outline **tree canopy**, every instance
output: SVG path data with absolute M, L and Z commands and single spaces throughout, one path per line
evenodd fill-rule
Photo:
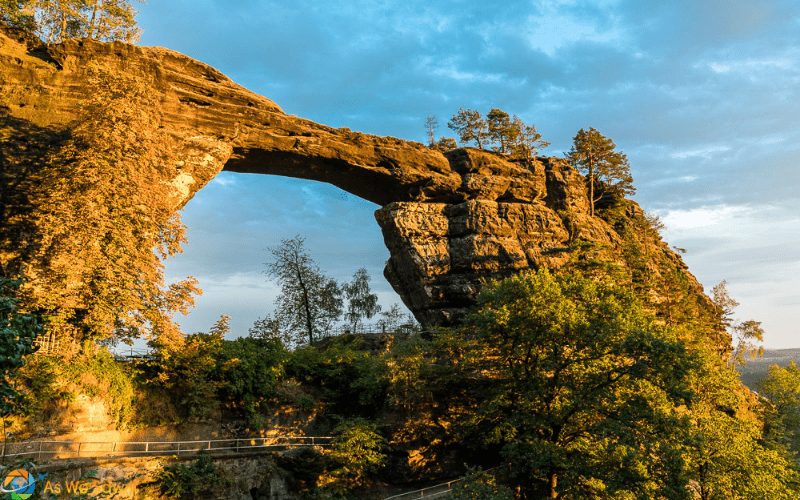
M 720 326 L 729 330 L 733 341 L 733 352 L 731 356 L 730 366 L 734 368 L 745 364 L 746 358 L 755 359 L 763 354 L 763 346 L 756 344 L 763 341 L 764 332 L 760 322 L 753 320 L 742 321 L 734 320 L 733 316 L 735 308 L 739 306 L 739 302 L 731 298 L 727 290 L 727 279 L 712 288 L 712 300 L 716 307 L 721 318 Z
M 369 319 L 381 311 L 381 307 L 377 302 L 379 297 L 370 291 L 369 282 L 370 278 L 368 273 L 365 268 L 361 268 L 354 274 L 352 282 L 343 285 L 342 288 L 348 300 L 348 308 L 345 315 L 355 333 L 358 329 L 359 324 L 362 323 L 364 318 Z
M 277 297 L 275 316 L 282 328 L 289 334 L 291 343 L 300 344 L 304 336 L 311 343 L 330 328 L 341 316 L 343 309 L 342 291 L 335 279 L 325 276 L 310 256 L 304 246 L 304 239 L 298 235 L 294 239 L 283 239 L 280 246 L 269 249 L 275 260 L 267 264 L 267 274 L 276 279 L 281 289 L 281 294 Z
M 479 111 L 462 108 L 452 117 L 447 126 L 456 132 L 463 143 L 475 142 L 479 148 L 484 149 L 484 145 L 492 145 L 492 150 L 519 158 L 529 159 L 535 157 L 538 149 L 546 147 L 550 144 L 543 140 L 533 125 L 528 126 L 517 116 L 509 117 L 508 113 L 492 107 L 485 120 Z M 439 142 L 444 145 L 444 137 Z
M 624 491 L 637 496 L 662 489 L 682 489 L 685 485 L 685 477 L 667 477 L 666 471 L 676 467 L 678 436 L 689 429 L 689 420 L 676 409 L 692 400 L 686 372 L 692 369 L 694 361 L 681 342 L 642 311 L 634 294 L 615 286 L 592 281 L 575 274 L 555 276 L 544 270 L 488 284 L 478 298 L 480 310 L 472 319 L 477 331 L 477 367 L 495 381 L 493 392 L 468 420 L 488 442 L 501 444 L 516 483 L 530 499 L 548 497 L 588 498 L 601 492 L 618 494 Z
M 556 276 L 543 269 L 488 284 L 478 298 L 479 311 L 470 319 L 472 341 L 461 370 L 491 379 L 474 410 L 460 420 L 465 439 L 483 448 L 499 446 L 512 482 L 522 498 L 645 498 L 690 499 L 695 493 L 705 500 L 728 498 L 790 498 L 790 485 L 795 477 L 783 455 L 762 445 L 757 421 L 746 415 L 746 402 L 737 379 L 716 354 L 701 346 L 687 347 L 690 332 L 666 326 L 643 310 L 636 295 L 622 287 L 569 272 Z
M 457 133 L 460 139 L 464 143 L 475 142 L 480 149 L 484 149 L 484 144 L 489 138 L 488 124 L 482 117 L 480 111 L 469 109 L 465 109 L 462 107 L 451 119 L 448 123 L 448 127 Z
M 616 146 L 613 141 L 600 133 L 592 127 L 588 132 L 580 129 L 574 138 L 572 148 L 566 155 L 569 162 L 577 169 L 586 175 L 589 186 L 589 195 L 592 217 L 594 213 L 595 203 L 600 200 L 602 196 L 595 197 L 597 182 L 603 182 L 606 188 L 611 190 L 615 194 L 621 196 L 634 194 L 633 180 L 626 155 L 620 152 L 615 151 Z
M 141 31 L 137 26 L 135 18 L 137 13 L 130 0 L 0 0 L 0 19 L 12 25 L 19 26 L 34 32 L 48 43 L 62 42 L 74 38 L 89 38 L 102 41 L 111 41 L 118 40 L 130 43 L 138 41 Z

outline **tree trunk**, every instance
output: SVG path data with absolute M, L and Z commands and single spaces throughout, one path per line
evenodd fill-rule
M 297 279 L 303 295 L 303 304 L 306 314 L 305 313 L 306 326 L 309 339 L 309 346 L 313 341 L 313 330 L 311 320 L 311 316 L 309 300 L 307 287 L 303 281 L 301 272 L 300 271 L 300 264 L 296 255 L 295 258 Z
M 589 196 L 590 206 L 590 215 L 594 218 L 594 195 L 593 197 L 594 191 L 594 162 L 590 158 L 589 167 L 589 172 L 590 192 Z
M 92 8 L 92 13 L 87 34 L 90 39 L 96 39 L 94 33 L 95 21 L 97 12 L 98 4 L 98 0 L 94 0 Z
M 553 473 L 550 475 L 549 482 L 549 498 L 554 499 L 558 497 L 558 492 L 556 491 L 557 483 L 557 474 Z
M 66 16 L 66 11 L 63 7 L 61 10 L 61 30 L 59 36 L 59 41 L 64 43 L 65 39 L 67 21 Z

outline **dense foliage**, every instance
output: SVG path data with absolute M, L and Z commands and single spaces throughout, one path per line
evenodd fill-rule
M 232 483 L 226 476 L 224 472 L 214 466 L 209 456 L 203 455 L 199 459 L 189 464 L 179 463 L 162 467 L 156 474 L 155 483 L 161 494 L 168 498 L 181 499 L 192 499 L 199 498 L 210 493 L 215 486 L 229 487 Z
M 0 417 L 4 417 L 16 410 L 21 396 L 15 387 L 14 381 L 17 376 L 17 371 L 25 365 L 25 357 L 36 351 L 32 341 L 43 331 L 40 319 L 36 316 L 18 310 L 19 300 L 15 298 L 16 291 L 22 282 L 5 279 L 0 279 Z
M 13 26 L 17 26 L 33 32 L 49 43 L 62 42 L 67 39 L 88 38 L 104 41 L 122 40 L 129 43 L 138 41 L 141 31 L 136 24 L 135 17 L 137 13 L 130 0 L 0 0 L 0 20 Z
M 478 468 L 468 468 L 463 480 L 453 485 L 451 497 L 454 500 L 513 500 L 513 495 L 510 489 L 503 485 L 498 483 L 497 479 L 491 474 Z
M 222 342 L 221 350 L 216 356 L 215 367 L 209 377 L 218 384 L 217 399 L 221 402 L 226 403 L 237 409 L 252 421 L 257 423 L 259 411 L 264 410 L 270 398 L 274 397 L 279 384 L 285 377 L 284 363 L 288 353 L 278 339 L 266 339 L 246 337 Z
M 162 260 L 181 251 L 185 230 L 175 209 L 179 195 L 165 179 L 171 179 L 174 173 L 169 139 L 160 131 L 155 95 L 147 81 L 94 64 L 88 67 L 91 98 L 84 105 L 70 140 L 52 154 L 37 176 L 38 188 L 34 195 L 34 220 L 40 235 L 29 263 L 29 276 L 25 286 L 27 306 L 46 312 L 50 325 L 63 335 L 73 335 L 79 339 L 126 339 L 176 330 L 172 317 L 176 311 L 186 312 L 198 290 L 194 278 L 167 285 L 164 280 Z
M 285 367 L 287 375 L 302 383 L 318 388 L 323 399 L 331 404 L 331 411 L 341 415 L 359 415 L 373 417 L 382 407 L 387 393 L 388 383 L 386 375 L 387 367 L 381 359 L 365 351 L 357 350 L 362 338 L 352 335 L 344 335 L 332 339 L 323 350 L 313 346 L 304 346 L 295 350 L 287 361 Z
M 332 486 L 334 490 L 341 492 L 347 491 L 364 485 L 367 475 L 383 466 L 386 461 L 385 451 L 387 447 L 386 439 L 382 437 L 378 431 L 376 423 L 360 418 L 341 421 L 334 430 L 334 437 L 329 457 L 335 465 L 331 472 L 333 479 Z
M 198 420 L 209 416 L 216 407 L 216 392 L 224 383 L 214 379 L 212 375 L 217 365 L 217 359 L 223 351 L 224 336 L 229 330 L 228 325 L 229 317 L 223 315 L 208 334 L 200 333 L 185 335 L 177 331 L 161 334 L 150 343 L 155 349 L 155 365 L 156 373 L 154 382 L 167 389 L 171 397 L 191 420 Z
M 626 492 L 639 496 L 684 488 L 687 478 L 669 473 L 680 468 L 679 441 L 689 428 L 688 417 L 677 408 L 691 404 L 692 396 L 687 375 L 697 364 L 676 335 L 644 314 L 635 296 L 626 290 L 575 275 L 553 276 L 544 271 L 508 279 L 486 287 L 478 300 L 482 310 L 473 319 L 479 335 L 471 363 L 496 382 L 494 391 L 467 421 L 477 431 L 476 438 L 486 443 L 503 443 L 503 455 L 510 464 L 512 478 L 530 499 L 548 495 L 575 498 Z
M 764 418 L 766 426 L 766 437 L 769 441 L 789 450 L 796 467 L 800 466 L 800 413 L 800 368 L 792 361 L 787 367 L 771 366 L 768 374 L 760 385 L 761 393 L 767 401 L 764 410 Z

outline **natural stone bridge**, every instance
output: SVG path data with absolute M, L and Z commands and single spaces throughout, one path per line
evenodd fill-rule
M 528 267 L 561 265 L 567 257 L 545 251 L 566 245 L 570 237 L 618 244 L 619 235 L 601 219 L 590 217 L 583 178 L 562 159 L 540 157 L 530 162 L 510 161 L 502 155 L 473 149 L 459 149 L 443 154 L 418 143 L 332 128 L 284 113 L 277 104 L 236 84 L 216 69 L 176 52 L 162 48 L 79 40 L 49 46 L 0 28 L 0 121 L 0 129 L 11 120 L 51 130 L 70 125 L 86 95 L 84 68 L 91 59 L 126 72 L 151 76 L 160 95 L 164 129 L 178 140 L 181 155 L 172 180 L 185 203 L 221 170 L 287 176 L 326 182 L 383 207 L 374 213 L 391 255 L 384 272 L 387 279 L 422 324 L 447 324 L 461 316 L 473 302 L 482 278 L 500 278 Z M 680 259 L 665 248 L 661 249 L 684 268 Z

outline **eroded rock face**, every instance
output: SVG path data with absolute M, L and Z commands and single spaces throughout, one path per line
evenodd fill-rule
M 463 316 L 474 300 L 483 279 L 501 278 L 528 268 L 558 267 L 570 257 L 555 250 L 576 239 L 610 245 L 607 258 L 619 259 L 620 235 L 600 218 L 591 216 L 583 177 L 562 159 L 541 157 L 531 161 L 510 161 L 501 154 L 464 148 L 443 154 L 417 143 L 332 128 L 285 114 L 277 104 L 238 85 L 213 68 L 181 54 L 162 48 L 79 40 L 49 46 L 0 25 L 0 134 L 5 152 L 0 158 L 5 186 L 25 186 L 16 181 L 28 175 L 21 165 L 35 147 L 46 148 L 48 141 L 67 133 L 87 94 L 87 65 L 91 60 L 151 80 L 159 96 L 163 130 L 176 139 L 179 157 L 169 182 L 174 185 L 182 206 L 221 170 L 288 176 L 326 182 L 383 207 L 375 213 L 391 255 L 384 274 L 422 324 L 449 324 Z M 5 189 L 0 207 L 4 214 L 21 208 L 23 187 Z M 652 243 L 662 252 L 684 269 L 681 259 L 660 243 Z M 701 286 L 686 272 L 691 287 L 705 300 Z M 9 261 L 14 250 L 0 247 L 0 260 Z

